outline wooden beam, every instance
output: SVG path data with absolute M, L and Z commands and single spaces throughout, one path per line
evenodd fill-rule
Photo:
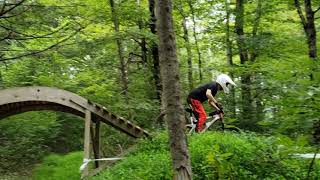
M 95 124 L 95 128 L 94 131 L 92 125 L 91 128 L 91 139 L 93 143 L 92 144 L 94 156 L 95 159 L 99 159 L 100 157 L 100 120 L 97 119 Z M 98 168 L 99 166 L 99 161 L 95 161 L 95 168 Z
M 94 140 L 95 144 L 95 158 L 98 159 L 100 158 L 100 122 L 101 121 L 97 120 L 95 128 L 95 142 Z M 100 167 L 99 166 L 98 160 L 97 163 L 96 168 Z
M 91 119 L 91 112 L 89 110 L 85 110 L 85 123 L 84 140 L 84 159 L 89 159 L 90 157 L 90 135 Z M 83 170 L 81 178 L 83 178 L 82 179 L 88 176 L 89 172 L 88 166 Z

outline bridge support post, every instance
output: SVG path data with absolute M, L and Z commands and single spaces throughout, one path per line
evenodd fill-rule
M 93 144 L 92 142 L 94 157 L 95 159 L 99 159 L 100 157 L 100 120 L 97 119 L 95 123 L 95 127 L 94 131 L 92 126 L 91 129 L 91 137 Z M 95 168 L 98 168 L 99 166 L 99 161 L 95 161 Z
M 85 110 L 85 122 L 84 139 L 84 159 L 87 159 L 87 161 L 90 157 L 90 138 L 91 116 L 91 112 L 89 110 Z M 88 176 L 89 172 L 88 166 L 87 165 L 83 171 L 81 178 L 82 179 Z

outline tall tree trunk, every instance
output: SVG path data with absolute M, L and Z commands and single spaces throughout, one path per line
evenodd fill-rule
M 229 4 L 229 0 L 225 0 L 226 14 L 226 53 L 228 64 L 232 66 L 233 65 L 232 52 L 232 41 L 230 39 L 230 13 Z
M 153 60 L 153 77 L 155 82 L 157 94 L 157 98 L 160 102 L 161 101 L 162 87 L 161 79 L 160 74 L 159 55 L 158 50 L 158 46 L 154 41 L 151 45 L 151 49 Z M 156 24 L 155 5 L 155 0 L 149 0 L 149 13 L 150 11 L 149 27 L 151 32 L 156 35 L 157 33 L 156 28 Z
M 253 108 L 252 104 L 253 100 L 252 101 L 251 84 L 251 77 L 250 73 L 244 73 L 241 77 L 241 91 L 242 109 L 242 114 L 240 127 L 246 129 L 250 130 L 254 130 L 256 129 L 256 125 L 254 121 L 253 120 Z
M 307 40 L 309 53 L 308 53 L 310 58 L 314 60 L 316 60 L 317 56 L 316 34 L 316 30 L 314 21 L 315 21 L 314 15 L 319 9 L 317 11 L 313 11 L 312 9 L 311 0 L 304 0 L 305 10 L 305 16 L 303 13 L 300 4 L 299 0 L 294 0 L 297 11 L 301 20 L 301 23 L 305 32 Z
M 256 125 L 252 122 L 252 106 L 251 85 L 251 77 L 250 72 L 247 72 L 242 74 L 241 79 L 241 83 L 242 115 L 241 123 L 239 126 L 244 128 L 247 129 L 254 129 Z M 237 0 L 236 3 L 236 12 L 235 25 L 235 29 L 237 36 L 237 42 L 241 64 L 245 64 L 248 60 L 248 55 L 247 48 L 245 40 L 244 27 L 243 29 L 244 23 L 244 4 L 243 0 Z
M 311 0 L 305 0 L 305 4 L 306 22 L 306 32 L 308 41 L 309 55 L 310 58 L 315 59 L 317 58 L 317 52 L 316 35 L 315 21 L 314 14 L 315 14 L 312 9 L 311 2 Z
M 0 66 L 0 88 L 1 90 L 4 86 L 3 81 L 2 70 Z
M 190 44 L 189 35 L 186 23 L 187 21 L 186 17 L 182 4 L 182 2 L 180 1 L 178 6 L 179 13 L 181 14 L 182 18 L 183 36 L 184 41 L 185 39 L 185 44 L 187 52 L 187 56 L 188 70 L 188 74 L 189 90 L 192 90 L 193 88 L 193 79 L 192 62 L 192 55 L 191 48 Z
M 164 119 L 167 121 L 169 132 L 169 138 L 170 148 L 173 165 L 173 169 L 174 175 L 173 179 L 178 180 L 187 180 L 192 179 L 191 168 L 191 163 L 189 158 L 189 154 L 187 145 L 186 136 L 184 132 L 185 130 L 184 113 L 181 96 L 180 90 L 179 77 L 179 68 L 176 53 L 176 49 L 175 36 L 173 28 L 172 9 L 172 4 L 171 0 L 159 0 L 157 9 L 158 25 L 160 67 L 161 74 L 163 85 L 163 93 L 162 98 L 166 114 Z
M 188 30 L 186 24 L 186 18 L 183 18 L 182 23 L 183 28 L 184 32 L 183 38 L 184 38 L 186 44 L 187 54 L 188 71 L 188 78 L 189 86 L 189 90 L 192 90 L 193 88 L 193 80 L 192 63 L 192 55 L 190 43 L 188 34 Z
M 263 112 L 264 108 L 265 107 L 263 102 L 263 98 L 262 93 L 263 95 L 263 89 L 261 83 L 262 82 L 261 75 L 259 74 L 255 74 L 255 81 L 256 86 L 255 95 L 256 113 L 256 117 L 255 118 L 257 122 L 263 120 L 265 116 L 265 113 Z
M 260 46 L 260 42 L 258 38 L 258 32 L 260 25 L 262 13 L 262 0 L 258 0 L 257 4 L 256 11 L 255 19 L 253 23 L 251 47 L 250 46 L 251 52 L 250 57 L 250 61 L 253 62 L 255 61 L 259 54 L 258 51 Z M 255 118 L 254 122 L 262 121 L 264 117 L 264 111 L 263 113 L 264 108 L 263 101 L 263 96 L 260 94 L 263 94 L 263 90 L 262 88 L 260 75 L 258 72 L 254 72 L 252 76 L 253 76 L 255 80 L 254 85 L 255 83 L 255 93 L 254 97 L 255 97 L 253 100 L 256 106 L 255 107 Z
M 233 61 L 232 46 L 232 42 L 230 39 L 230 15 L 229 0 L 225 0 L 226 20 L 226 51 L 227 61 L 229 65 L 229 66 L 233 66 Z M 231 98 L 232 116 L 230 117 L 235 118 L 236 118 L 236 103 L 235 94 L 235 90 L 233 87 L 231 90 Z M 234 79 L 234 75 L 233 72 L 230 72 L 230 75 L 232 79 Z
M 128 80 L 126 66 L 122 44 L 122 43 L 119 31 L 119 21 L 117 17 L 117 11 L 115 5 L 114 0 L 109 0 L 111 9 L 112 16 L 112 20 L 114 25 L 114 29 L 116 34 L 116 41 L 118 52 L 120 63 L 120 67 L 122 87 L 122 92 L 124 93 L 126 101 L 128 102 Z
M 196 31 L 196 27 L 195 14 L 193 6 L 191 0 L 188 0 L 188 3 L 191 13 L 193 25 L 193 35 L 195 42 L 198 58 L 199 75 L 200 80 L 201 82 L 203 78 L 202 71 L 202 67 L 201 52 L 199 47 L 197 34 Z

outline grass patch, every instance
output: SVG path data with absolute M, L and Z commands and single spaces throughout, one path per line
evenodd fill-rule
M 48 156 L 44 158 L 43 162 L 36 167 L 33 171 L 33 174 L 32 179 L 37 180 L 67 180 L 80 179 L 81 174 L 80 176 L 79 167 L 81 166 L 83 157 L 83 152 L 73 152 L 66 155 L 59 155 L 53 154 Z

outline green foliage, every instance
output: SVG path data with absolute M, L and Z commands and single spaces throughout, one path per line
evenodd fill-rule
M 310 160 L 297 158 L 291 155 L 297 153 L 311 152 L 315 149 L 308 147 L 298 146 L 298 144 L 288 138 L 283 136 L 275 137 L 267 137 L 251 133 L 236 134 L 228 133 L 210 132 L 198 135 L 197 134 L 190 137 L 189 144 L 191 155 L 194 179 L 226 179 L 230 178 L 235 179 L 303 179 L 307 177 Z M 93 179 L 171 179 L 172 172 L 170 167 L 169 152 L 167 142 L 166 133 L 162 133 L 151 140 L 144 140 L 140 142 L 136 151 L 128 155 L 126 158 Z M 320 162 L 316 161 L 317 165 L 312 172 L 312 177 L 318 177 L 320 174 Z
M 40 158 L 44 156 L 46 152 L 50 151 L 50 145 L 53 141 L 57 137 L 59 132 L 60 124 L 56 122 L 56 114 L 47 112 L 41 113 L 36 113 L 26 113 L 19 115 L 13 116 L 6 119 L 0 121 L 0 138 L 0 156 L 2 161 L 0 163 L 0 169 L 1 175 L 10 172 L 13 168 L 17 168 L 22 171 L 25 169 L 30 169 L 33 163 L 37 162 Z
M 29 112 L 9 117 L 0 121 L 0 156 L 2 160 L 0 163 L 0 172 L 3 174 L 8 174 L 12 173 L 12 169 L 18 169 L 20 174 L 29 171 L 33 166 L 36 163 L 49 152 L 54 152 L 65 153 L 82 149 L 82 141 L 83 125 L 79 119 L 65 114 L 58 114 L 54 112 Z
M 266 108 L 266 118 L 262 121 L 260 123 L 268 128 L 270 132 L 283 133 L 287 134 L 293 137 L 298 137 L 302 135 L 309 136 L 312 132 L 314 123 L 319 121 L 319 112 L 320 105 L 318 100 L 319 98 L 319 89 L 318 85 L 320 81 L 318 73 L 310 71 L 310 69 L 319 69 L 318 65 L 315 64 L 306 57 L 294 57 L 290 56 L 279 60 L 271 60 L 271 62 L 277 64 L 277 66 L 272 68 L 264 62 L 259 62 L 261 68 L 271 80 L 268 80 L 265 88 L 269 90 L 264 92 L 272 97 L 265 100 Z M 315 80 L 310 80 L 310 74 L 313 74 Z M 294 65 L 297 69 L 290 69 Z
M 48 156 L 43 159 L 43 162 L 34 169 L 32 179 L 37 180 L 57 180 L 72 179 L 77 180 L 75 179 L 80 179 L 80 175 L 79 168 L 82 164 L 83 152 L 73 152 L 66 155 L 59 155 L 53 154 Z
M 57 137 L 49 144 L 50 148 L 50 152 L 57 153 L 66 153 L 83 149 L 83 138 L 84 126 L 83 119 L 80 118 L 70 114 L 60 113 L 58 113 L 57 116 L 57 120 L 56 120 L 59 125 L 59 128 L 56 133 L 58 133 Z

